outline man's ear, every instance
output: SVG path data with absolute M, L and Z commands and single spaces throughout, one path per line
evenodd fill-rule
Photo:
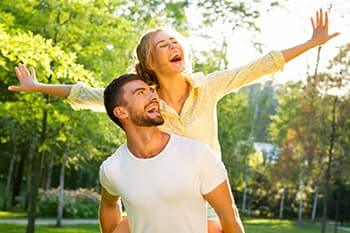
M 118 106 L 113 109 L 113 114 L 120 119 L 124 119 L 128 118 L 128 112 L 125 110 L 127 109 L 121 106 Z

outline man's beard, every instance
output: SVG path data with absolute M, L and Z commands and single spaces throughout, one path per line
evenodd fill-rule
M 130 114 L 130 118 L 133 123 L 138 126 L 146 127 L 157 126 L 162 125 L 164 122 L 164 120 L 162 116 L 160 115 L 154 118 L 151 118 L 146 115 L 141 114 L 137 114 L 136 111 L 132 111 L 131 109 Z

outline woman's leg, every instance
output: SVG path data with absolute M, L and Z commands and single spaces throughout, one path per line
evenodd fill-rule
M 127 218 L 124 218 L 120 224 L 118 226 L 113 232 L 114 233 L 130 233 L 128 222 Z
M 214 221 L 212 220 L 208 220 L 208 233 L 223 233 L 222 228 L 220 222 Z
M 207 215 L 208 223 L 208 233 L 223 233 L 222 227 L 219 220 L 218 216 L 216 214 L 214 209 L 209 205 L 208 206 L 208 211 L 207 209 L 208 217 Z

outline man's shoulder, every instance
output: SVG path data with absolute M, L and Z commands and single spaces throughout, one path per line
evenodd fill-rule
M 103 161 L 101 165 L 101 168 L 104 167 L 106 168 L 111 166 L 119 161 L 123 155 L 124 153 L 125 155 L 126 147 L 125 149 L 126 145 L 127 144 L 123 144 L 117 148 L 115 152 Z

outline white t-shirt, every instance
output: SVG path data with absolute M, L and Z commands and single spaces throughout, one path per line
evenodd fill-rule
M 168 144 L 158 155 L 148 159 L 137 158 L 130 152 L 125 144 L 119 147 L 115 153 L 103 162 L 100 168 L 100 181 L 103 187 L 112 195 L 120 196 L 125 206 L 128 217 L 128 222 L 132 233 L 207 233 L 207 211 L 206 202 L 202 195 L 207 194 L 228 178 L 227 177 L 226 171 L 221 161 L 215 156 L 213 151 L 206 144 L 187 138 L 171 134 Z

